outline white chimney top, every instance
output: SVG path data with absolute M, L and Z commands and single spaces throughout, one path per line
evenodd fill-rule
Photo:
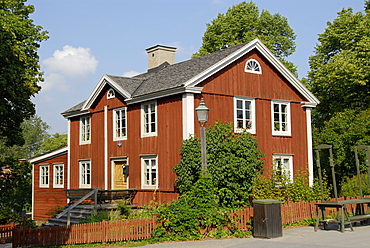
M 165 46 L 159 45 L 157 45 L 146 49 L 148 56 L 148 70 L 155 68 L 159 66 L 165 62 L 167 62 L 170 64 L 174 64 L 175 62 L 175 56 L 176 48 L 172 47 Z

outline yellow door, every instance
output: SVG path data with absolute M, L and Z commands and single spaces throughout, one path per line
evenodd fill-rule
M 124 167 L 127 163 L 127 161 L 113 161 L 114 165 L 113 185 L 113 189 L 127 189 L 127 182 L 128 176 L 123 174 L 123 165 Z

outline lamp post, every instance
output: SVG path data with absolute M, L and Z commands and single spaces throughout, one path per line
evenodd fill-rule
M 203 99 L 202 99 L 199 106 L 194 110 L 196 110 L 198 122 L 201 124 L 200 130 L 201 146 L 202 168 L 202 174 L 203 176 L 207 176 L 207 167 L 206 148 L 206 141 L 205 124 L 208 120 L 208 116 L 209 110 L 206 106 Z

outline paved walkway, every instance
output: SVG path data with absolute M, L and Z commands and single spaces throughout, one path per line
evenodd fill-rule
M 356 226 L 353 233 L 348 227 L 343 234 L 336 230 L 337 225 L 329 226 L 330 230 L 325 230 L 321 229 L 316 232 L 315 233 L 313 227 L 302 227 L 286 229 L 283 230 L 283 237 L 271 239 L 247 238 L 240 238 L 215 240 L 182 242 L 165 243 L 148 245 L 144 246 L 146 248 L 157 248 L 161 247 L 168 248 L 174 247 L 179 248 L 243 248 L 247 247 L 260 248 L 294 248 L 298 247 L 307 248 L 350 248 L 354 247 L 359 248 L 366 248 L 370 247 L 370 225 L 364 226 Z
M 214 240 L 198 241 L 176 242 L 162 243 L 142 246 L 146 248 L 170 248 L 174 247 L 179 248 L 243 248 L 247 247 L 260 248 L 297 248 L 349 248 L 353 247 L 360 248 L 370 247 L 370 225 L 359 226 L 355 226 L 353 233 L 348 227 L 343 234 L 337 230 L 336 231 L 337 225 L 331 225 L 329 230 L 320 229 L 315 233 L 313 227 L 302 227 L 286 229 L 283 230 L 283 237 L 271 239 L 249 238 L 238 238 Z M 2 244 L 0 248 L 12 248 L 11 244 Z

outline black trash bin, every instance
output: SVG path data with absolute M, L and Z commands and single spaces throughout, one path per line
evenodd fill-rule
M 254 214 L 253 221 L 253 236 L 260 238 L 271 238 L 282 237 L 282 225 L 281 210 L 281 206 L 280 201 L 276 200 L 268 199 L 262 199 L 260 200 L 254 200 L 253 203 Z

